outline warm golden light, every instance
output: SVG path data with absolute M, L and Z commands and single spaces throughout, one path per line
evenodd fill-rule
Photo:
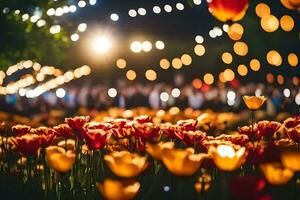
M 261 3 L 257 4 L 257 5 L 255 9 L 255 13 L 256 11 L 257 16 L 261 18 L 262 17 L 265 15 L 270 15 L 271 13 L 270 7 L 266 4 L 264 3 Z
M 235 23 L 231 25 L 228 29 L 228 35 L 231 39 L 237 41 L 235 40 L 240 40 L 244 32 L 244 29 L 242 25 L 237 23 Z
M 288 62 L 292 67 L 296 67 L 298 64 L 298 58 L 296 54 L 294 53 L 290 53 L 288 56 Z
M 163 58 L 165 59 L 161 59 L 160 62 L 160 67 L 163 69 L 168 69 L 170 67 L 170 63 L 167 59 Z
M 281 17 L 280 21 L 280 25 L 283 30 L 288 32 L 293 30 L 294 26 L 294 21 L 292 17 L 288 15 L 285 15 Z
M 117 60 L 116 64 L 118 68 L 123 69 L 125 68 L 127 64 L 125 59 L 121 58 Z
M 279 26 L 279 20 L 273 15 L 264 15 L 261 19 L 261 27 L 267 32 L 273 32 L 277 30 Z
M 235 77 L 235 73 L 232 71 L 234 70 L 232 70 L 228 68 L 229 69 L 224 70 L 223 76 L 224 78 L 224 80 L 228 81 L 232 81 Z
M 275 50 L 272 50 L 268 52 L 267 55 L 267 60 L 269 64 L 276 66 L 280 66 L 282 63 L 282 58 L 280 54 Z
M 183 65 L 190 65 L 192 62 L 192 57 L 191 56 L 187 54 L 183 54 L 181 57 L 181 62 L 182 60 Z
M 240 56 L 244 56 L 247 55 L 248 51 L 248 47 L 246 43 L 245 42 L 237 41 L 239 42 L 235 42 L 233 48 L 235 53 Z
M 260 61 L 257 59 L 251 59 L 250 64 L 250 68 L 254 71 L 259 71 L 260 69 Z
M 126 74 L 127 79 L 130 80 L 135 80 L 137 75 L 136 76 L 136 72 L 132 70 L 128 70 Z
M 202 81 L 199 79 L 194 79 L 192 83 L 193 87 L 196 89 L 200 89 L 202 86 Z
M 225 83 L 226 81 L 224 78 L 224 72 L 220 72 L 222 73 L 219 73 L 219 80 L 220 82 Z
M 278 84 L 283 85 L 284 83 L 284 78 L 280 73 L 277 77 L 277 80 Z
M 154 70 L 150 69 L 145 72 L 145 76 L 149 81 L 153 81 L 157 79 L 157 74 Z
M 214 76 L 212 74 L 208 73 L 206 73 L 203 78 L 204 82 L 209 85 L 213 84 L 214 80 Z
M 266 76 L 266 79 L 268 83 L 273 83 L 274 81 L 274 75 L 270 73 L 269 72 Z
M 248 74 L 248 70 L 246 66 L 242 64 L 240 65 L 239 65 L 237 69 L 239 74 L 239 75 L 244 76 L 246 76 Z
M 175 58 L 172 60 L 172 64 L 173 68 L 178 69 L 182 68 L 182 64 L 181 59 L 177 58 Z
M 229 64 L 232 63 L 233 59 L 232 55 L 228 52 L 224 52 L 222 55 L 222 60 L 225 64 Z
M 205 53 L 205 47 L 203 45 L 199 44 L 198 44 L 194 47 L 194 51 L 197 56 L 203 56 Z

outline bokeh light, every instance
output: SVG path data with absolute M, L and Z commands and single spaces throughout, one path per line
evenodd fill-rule
M 288 32 L 293 30 L 294 26 L 294 21 L 292 17 L 288 15 L 285 15 L 281 17 L 280 21 L 280 25 L 283 30 Z
M 173 68 L 178 69 L 182 68 L 182 63 L 180 58 L 175 58 L 172 60 L 172 64 Z
M 250 68 L 254 71 L 259 71 L 261 66 L 260 61 L 257 59 L 251 59 L 250 62 Z
M 264 15 L 261 19 L 261 27 L 267 32 L 273 32 L 277 30 L 279 26 L 279 20 L 273 15 Z
M 275 50 L 272 50 L 268 52 L 267 55 L 267 60 L 269 64 L 276 66 L 280 66 L 282 63 L 282 58 L 280 54 Z
M 235 42 L 233 48 L 235 53 L 240 56 L 244 56 L 247 55 L 248 51 L 248 47 L 246 43 L 245 42 L 237 41 L 239 42 Z
M 214 76 L 210 73 L 206 73 L 203 78 L 204 82 L 209 85 L 213 84 L 214 82 Z
M 136 72 L 132 70 L 128 70 L 126 74 L 127 79 L 130 80 L 135 80 L 137 75 L 136 76 Z
M 198 44 L 194 47 L 194 51 L 197 56 L 203 56 L 205 53 L 205 47 L 203 45 L 199 44 Z
M 257 4 L 257 5 L 255 9 L 255 13 L 256 11 L 257 16 L 261 18 L 266 15 L 270 15 L 271 13 L 270 7 L 266 4 L 264 3 L 261 3 Z
M 227 32 L 229 37 L 233 40 L 239 40 L 241 39 L 244 32 L 244 29 L 242 25 L 238 23 L 235 23 L 233 24 L 229 27 Z
M 288 56 L 288 62 L 290 66 L 295 67 L 298 65 L 298 58 L 296 54 L 294 53 L 290 53 Z
M 166 59 L 164 58 L 160 60 L 160 67 L 163 69 L 168 69 L 170 66 L 170 62 Z
M 238 66 L 237 70 L 239 75 L 242 76 L 246 76 L 248 74 L 248 70 L 247 66 L 246 66 L 242 64 Z
M 221 57 L 223 62 L 226 64 L 228 64 L 232 63 L 233 59 L 232 55 L 228 52 L 224 52 L 222 55 L 222 57 Z
M 194 79 L 192 82 L 193 87 L 196 89 L 200 89 L 202 86 L 202 81 L 199 79 Z
M 184 65 L 191 65 L 192 61 L 192 57 L 191 56 L 187 54 L 183 54 L 181 57 L 181 61 L 183 64 Z
M 157 74 L 154 70 L 150 69 L 146 71 L 145 74 L 146 79 L 150 81 L 153 81 L 157 79 Z
M 116 62 L 116 66 L 121 69 L 124 69 L 126 67 L 127 63 L 125 59 L 121 58 L 119 58 Z
M 228 68 L 224 70 L 223 76 L 226 81 L 232 81 L 235 77 L 235 73 L 230 69 Z

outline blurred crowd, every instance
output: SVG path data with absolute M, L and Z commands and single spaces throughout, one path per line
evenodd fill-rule
M 228 85 L 220 84 L 216 86 L 211 86 L 203 84 L 196 90 L 195 84 L 189 84 L 179 87 L 175 87 L 171 85 L 162 83 L 154 84 L 148 84 L 121 82 L 113 86 L 109 86 L 109 84 L 102 84 L 92 85 L 87 82 L 77 84 L 70 84 L 59 90 L 55 90 L 47 92 L 36 98 L 27 98 L 26 96 L 12 95 L 0 96 L 0 110 L 8 113 L 32 116 L 33 114 L 46 113 L 53 109 L 62 109 L 70 115 L 76 114 L 79 109 L 82 108 L 101 111 L 111 107 L 118 107 L 128 109 L 136 107 L 148 107 L 154 109 L 167 109 L 171 107 L 176 106 L 182 109 L 189 107 L 196 109 L 211 109 L 218 112 L 229 111 L 237 112 L 246 108 L 242 99 L 242 95 L 264 95 L 268 100 L 262 109 L 269 115 L 273 116 L 280 112 L 287 112 L 291 114 L 299 114 L 300 94 L 300 89 L 294 86 L 284 87 L 275 87 L 267 85 L 250 83 L 243 85 L 239 84 L 241 83 Z

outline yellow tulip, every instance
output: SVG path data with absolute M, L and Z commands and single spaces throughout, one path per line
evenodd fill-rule
M 57 146 L 51 146 L 47 148 L 46 149 L 46 158 L 48 162 L 50 167 L 57 172 L 62 173 L 68 172 L 72 167 L 75 161 L 76 157 L 76 155 L 74 151 L 64 151 L 66 150 L 62 148 Z
M 284 167 L 290 169 L 294 171 L 300 171 L 300 152 L 298 151 L 284 151 L 282 152 L 281 153 L 281 160 Z
M 294 173 L 292 170 L 285 168 L 282 167 L 280 163 L 266 163 L 260 165 L 260 168 L 264 175 L 266 179 L 270 184 L 275 185 L 284 185 L 288 183 L 292 178 L 294 174 Z
M 243 99 L 245 103 L 248 108 L 248 109 L 253 110 L 258 110 L 264 103 L 267 99 L 263 96 L 243 96 Z
M 193 148 L 181 149 L 174 149 L 174 145 L 173 147 L 170 146 L 168 147 L 163 148 L 162 153 L 162 157 L 161 157 L 164 164 L 171 173 L 178 176 L 190 176 L 196 173 L 196 172 L 199 168 L 202 162 L 205 158 L 208 158 L 208 155 L 204 153 L 196 154 L 194 154 L 194 150 Z
M 236 150 L 230 145 L 220 145 L 216 148 L 213 146 L 209 147 L 209 153 L 210 153 L 215 164 L 220 170 L 227 171 L 232 171 L 238 169 L 245 161 L 247 156 L 245 147 L 241 147 L 237 150 Z
M 137 194 L 140 188 L 140 184 L 137 182 L 133 180 L 129 180 L 121 181 L 109 179 L 105 179 L 103 183 L 96 183 L 97 187 L 100 191 L 106 200 L 130 200 L 134 198 Z
M 162 156 L 162 152 L 164 148 L 169 147 L 173 148 L 174 147 L 174 143 L 172 142 L 158 142 L 160 143 L 155 144 L 157 143 L 147 143 L 146 145 L 146 149 L 147 153 L 149 153 L 153 158 L 157 160 L 161 160 Z
M 104 156 L 104 160 L 107 162 L 108 166 L 113 173 L 119 177 L 130 178 L 138 176 L 141 172 L 145 170 L 147 166 L 147 158 L 135 153 L 131 153 L 127 151 L 120 151 L 118 152 L 114 152 L 110 154 Z

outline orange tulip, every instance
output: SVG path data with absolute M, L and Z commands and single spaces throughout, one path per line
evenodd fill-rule
M 173 148 L 174 147 L 174 143 L 172 142 L 158 142 L 160 143 L 155 144 L 157 143 L 147 143 L 146 145 L 146 149 L 147 153 L 149 153 L 153 158 L 157 160 L 161 160 L 162 156 L 162 152 L 164 148 L 169 147 Z
M 243 99 L 245 103 L 248 108 L 248 109 L 253 110 L 258 110 L 263 104 L 266 100 L 267 99 L 263 96 L 243 96 Z
M 193 153 L 196 151 L 192 148 L 182 149 L 175 149 L 170 144 L 170 146 L 163 148 L 162 155 L 162 160 L 164 164 L 172 174 L 179 176 L 191 176 L 196 173 L 196 172 L 199 168 L 202 162 L 205 158 L 208 158 L 208 155 L 204 153 L 197 154 Z
M 300 152 L 295 150 L 286 150 L 281 152 L 281 160 L 284 167 L 290 169 L 294 171 L 300 171 Z
M 246 12 L 248 8 L 248 0 L 229 0 L 231 1 L 225 0 L 212 0 L 208 1 L 208 8 L 212 15 L 219 20 L 223 22 L 229 21 L 237 21 L 242 19 L 246 13 Z
M 294 176 L 294 172 L 292 170 L 285 168 L 282 167 L 280 163 L 265 163 L 260 165 L 260 168 L 264 175 L 266 179 L 270 184 L 275 185 L 284 185 L 288 183 L 292 178 Z
M 227 171 L 232 171 L 237 169 L 243 165 L 246 159 L 247 154 L 246 151 L 245 147 L 238 147 L 240 148 L 236 150 L 230 145 L 220 145 L 216 148 L 212 146 L 209 149 L 209 153 L 210 153 L 215 164 L 220 170 Z
M 46 149 L 46 158 L 48 162 L 50 167 L 57 172 L 62 173 L 68 172 L 72 167 L 75 161 L 76 157 L 76 155 L 74 151 L 67 151 L 64 149 L 60 147 L 56 146 L 51 146 L 47 148 Z
M 120 181 L 109 179 L 105 179 L 103 183 L 96 183 L 97 187 L 102 194 L 105 199 L 108 200 L 130 200 L 134 198 L 137 194 L 140 188 L 140 184 L 139 183 L 134 181 L 135 180 L 128 180 Z
M 147 166 L 147 158 L 135 153 L 131 153 L 127 151 L 121 151 L 119 152 L 114 152 L 110 154 L 104 156 L 104 160 L 107 162 L 108 166 L 113 173 L 118 176 L 126 178 L 130 178 L 138 176 L 141 172 L 145 170 Z

